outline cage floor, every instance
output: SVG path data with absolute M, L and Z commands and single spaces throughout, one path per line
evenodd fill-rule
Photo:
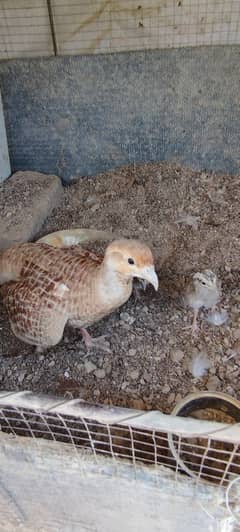
M 94 402 L 119 405 L 144 409 L 159 409 L 169 413 L 180 398 L 195 390 L 221 390 L 239 398 L 240 352 L 240 288 L 239 277 L 240 235 L 240 178 L 193 171 L 168 162 L 127 167 L 100 175 L 94 178 L 77 178 L 65 191 L 62 203 L 51 215 L 42 229 L 41 235 L 60 229 L 74 227 L 88 227 L 102 229 L 111 229 L 119 234 L 143 239 L 151 245 L 156 259 L 156 267 L 159 274 L 160 286 L 157 294 L 150 288 L 134 294 L 123 308 L 89 329 L 93 335 L 108 334 L 112 353 L 107 355 L 93 351 L 87 359 L 81 337 L 77 331 L 66 329 L 63 339 L 59 345 L 42 355 L 35 354 L 34 349 L 17 340 L 11 333 L 4 310 L 0 307 L 1 347 L 1 388 L 10 390 L 29 389 L 38 392 L 65 394 Z M 192 312 L 182 307 L 181 295 L 189 275 L 204 268 L 209 268 L 216 272 L 222 280 L 223 296 L 220 307 L 229 313 L 229 321 L 220 327 L 209 325 L 202 314 L 200 322 L 202 326 L 197 336 L 193 339 L 189 331 L 183 328 L 192 321 Z M 201 351 L 210 358 L 211 368 L 202 379 L 195 379 L 190 370 L 190 360 Z M 104 249 L 105 243 L 90 245 L 90 249 Z M 228 361 L 234 350 L 235 355 Z

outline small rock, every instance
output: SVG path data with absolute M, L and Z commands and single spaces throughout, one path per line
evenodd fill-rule
M 106 375 L 110 375 L 112 370 L 112 366 L 111 363 L 107 363 L 104 367 L 106 374 Z
M 94 373 L 97 378 L 101 379 L 105 378 L 105 376 L 106 374 L 104 369 L 99 369 L 94 372 L 96 373 Z
M 128 351 L 128 355 L 131 357 L 135 356 L 136 352 L 136 349 L 133 348 Z
M 177 363 L 181 361 L 182 360 L 184 356 L 184 352 L 182 350 L 178 349 L 175 350 L 170 353 L 170 356 L 173 362 Z
M 7 377 L 10 377 L 12 375 L 12 371 L 13 370 L 9 369 L 7 371 Z
M 171 404 L 174 402 L 175 402 L 175 392 L 174 394 L 173 392 L 169 394 L 168 399 L 168 403 Z
M 137 369 L 130 372 L 130 378 L 133 380 L 135 380 L 139 378 L 140 371 Z
M 44 355 L 40 355 L 39 357 L 39 361 L 43 361 L 45 358 L 45 356 Z
M 213 376 L 209 378 L 207 384 L 207 390 L 212 391 L 216 391 L 220 386 L 220 381 L 218 377 L 217 376 Z
M 64 377 L 68 379 L 70 376 L 70 374 L 68 370 L 67 369 L 64 373 Z
M 20 373 L 18 377 L 18 381 L 21 385 L 23 383 L 26 373 L 27 372 L 23 370 L 21 371 L 20 372 Z
M 152 381 L 152 376 L 145 370 L 143 374 L 143 377 L 145 381 L 149 383 L 150 382 Z
M 53 360 L 50 362 L 49 362 L 48 366 L 50 367 L 54 367 L 55 363 L 55 361 Z
M 126 312 L 122 312 L 120 315 L 120 319 L 126 323 L 130 325 L 131 325 L 137 320 L 132 316 L 130 315 Z
M 86 360 L 84 364 L 85 370 L 88 374 L 96 370 L 97 370 L 97 366 L 90 361 Z
M 170 391 L 170 386 L 167 384 L 165 384 L 162 389 L 162 391 L 164 394 L 168 394 Z
M 124 381 L 121 386 L 121 389 L 124 390 L 127 388 L 129 383 L 126 381 Z
M 233 332 L 234 339 L 236 340 L 240 340 L 240 330 L 239 328 L 237 329 Z
M 182 400 L 182 396 L 179 392 L 176 396 L 176 400 L 175 398 L 177 404 L 179 402 Z

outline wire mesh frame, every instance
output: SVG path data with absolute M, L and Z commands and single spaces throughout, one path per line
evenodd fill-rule
M 225 487 L 236 478 L 240 478 L 240 437 L 232 437 L 231 431 L 232 425 L 224 425 L 194 420 L 194 427 L 198 429 L 193 433 L 179 430 L 181 423 L 186 423 L 186 418 L 176 418 L 164 415 L 159 412 L 148 413 L 126 409 L 110 408 L 85 404 L 79 401 L 60 401 L 56 398 L 51 400 L 51 406 L 46 405 L 46 398 L 38 397 L 36 406 L 36 396 L 20 392 L 0 397 L 0 425 L 2 432 L 9 433 L 17 437 L 27 436 L 36 440 L 40 438 L 70 445 L 77 455 L 83 450 L 92 453 L 96 463 L 100 455 L 112 458 L 114 464 L 120 465 L 122 459 L 128 459 L 134 468 L 139 464 L 155 466 L 157 472 L 160 465 L 174 472 L 177 481 L 180 474 L 186 473 L 192 477 L 196 484 L 205 481 Z M 174 449 L 169 444 L 169 426 L 173 428 L 176 423 L 176 433 L 171 433 Z M 223 433 L 225 438 L 220 439 Z
M 0 58 L 27 57 L 43 55 L 53 55 L 86 54 L 179 47 L 188 46 L 231 44 L 240 44 L 240 5 L 239 0 L 170 0 L 163 2 L 156 0 L 94 0 L 90 2 L 83 0 L 79 2 L 62 0 L 30 0 L 26 1 L 2 0 L 0 7 L 0 43 Z

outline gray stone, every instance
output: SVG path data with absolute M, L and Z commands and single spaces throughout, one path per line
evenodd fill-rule
M 217 376 L 213 376 L 209 378 L 207 384 L 207 390 L 211 391 L 215 391 L 219 389 L 220 385 L 220 381 Z
M 0 249 L 5 249 L 17 243 L 25 242 L 33 239 L 41 227 L 46 218 L 60 201 L 63 192 L 63 188 L 60 179 L 54 175 L 48 175 L 36 172 L 27 171 L 25 172 L 18 172 L 14 174 L 0 186 L 0 206 L 1 210 L 0 231 Z
M 178 349 L 177 349 L 173 351 L 172 351 L 170 355 L 170 356 L 172 360 L 172 361 L 177 363 L 181 361 L 182 360 L 184 356 L 184 352 L 182 350 Z
M 96 373 L 94 373 L 97 378 L 102 379 L 104 378 L 106 374 L 104 369 L 99 369 L 94 372 Z
M 97 366 L 90 361 L 86 360 L 84 364 L 85 369 L 87 373 L 90 373 L 96 370 L 97 368 Z
M 123 312 L 120 314 L 120 318 L 122 322 L 123 321 L 128 324 L 131 325 L 135 322 L 135 318 L 127 313 L 128 312 Z
M 167 384 L 165 384 L 162 389 L 162 391 L 165 395 L 166 394 L 170 392 L 170 386 Z
M 140 373 L 138 369 L 134 370 L 130 372 L 130 378 L 133 380 L 135 380 L 139 378 L 139 375 Z
M 21 385 L 24 380 L 26 373 L 26 371 L 24 370 L 22 371 L 21 371 L 18 377 L 18 381 Z

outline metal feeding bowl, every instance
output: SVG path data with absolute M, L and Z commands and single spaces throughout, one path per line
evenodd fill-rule
M 233 444 L 226 442 L 217 441 L 204 436 L 199 435 L 196 437 L 181 437 L 176 434 L 168 434 L 168 441 L 169 447 L 175 459 L 180 470 L 185 472 L 192 477 L 208 480 L 221 483 L 229 478 L 229 474 L 240 475 L 240 455 L 238 450 L 237 457 L 233 455 Z M 234 398 L 224 393 L 218 392 L 204 391 L 190 394 L 177 404 L 173 410 L 172 415 L 176 416 L 193 418 L 201 420 L 226 424 L 240 423 L 240 402 Z

